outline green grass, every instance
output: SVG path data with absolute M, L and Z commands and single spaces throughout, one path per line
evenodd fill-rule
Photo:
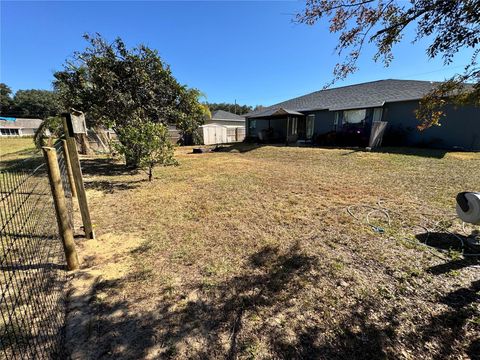
M 20 156 L 23 157 L 34 151 L 35 147 L 33 142 L 33 138 L 29 137 L 14 137 L 10 138 L 0 138 L 0 157 L 7 157 L 11 158 Z
M 41 152 L 36 149 L 32 137 L 14 137 L 8 138 L 3 136 L 0 140 L 0 168 L 4 167 L 19 166 L 26 168 L 38 165 Z

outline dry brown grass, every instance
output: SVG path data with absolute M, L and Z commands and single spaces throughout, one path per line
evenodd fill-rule
M 130 174 L 107 159 L 90 159 L 83 162 L 91 209 L 101 251 L 87 244 L 80 251 L 86 266 L 104 274 L 95 286 L 92 307 L 95 318 L 89 341 L 92 358 L 334 358 L 345 359 L 400 358 L 413 359 L 468 358 L 480 353 L 479 267 L 475 259 L 465 260 L 454 250 L 448 255 L 430 251 L 415 243 L 415 234 L 426 231 L 417 225 L 460 231 L 459 223 L 452 218 L 456 192 L 480 189 L 480 154 L 417 150 L 387 149 L 382 154 L 346 150 L 265 146 L 256 148 L 242 146 L 239 152 L 222 152 L 193 155 L 188 147 L 177 150 L 181 166 L 157 169 L 153 183 L 146 182 L 144 174 Z M 375 232 L 364 221 L 370 210 L 360 205 L 377 206 L 379 201 L 389 212 L 393 224 L 387 226 L 383 212 L 370 213 L 370 221 L 386 230 L 383 234 Z M 347 208 L 354 205 L 351 210 L 358 220 L 348 214 Z

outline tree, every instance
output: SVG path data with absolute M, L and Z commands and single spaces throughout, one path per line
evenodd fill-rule
M 13 99 L 13 107 L 12 112 L 18 117 L 25 117 L 46 119 L 47 117 L 60 115 L 62 110 L 58 96 L 54 91 L 31 89 L 29 90 L 17 90 Z
M 253 110 L 252 106 L 227 103 L 209 103 L 207 102 L 206 104 L 209 108 L 211 112 L 218 110 L 222 110 L 241 115 L 245 114 Z
M 115 149 L 126 156 L 139 159 L 139 167 L 146 170 L 150 182 L 153 178 L 153 168 L 158 164 L 165 166 L 178 164 L 174 157 L 174 147 L 169 138 L 168 128 L 164 124 L 147 121 L 140 116 L 134 116 L 128 124 L 120 128 L 117 134 L 120 141 L 114 145 Z
M 12 90 L 6 84 L 0 83 L 1 110 L 1 114 L 6 116 L 25 117 L 46 119 L 47 117 L 59 115 L 62 111 L 57 94 L 53 91 L 32 89 L 26 90 L 18 90 L 12 98 Z
M 74 53 L 73 60 L 66 62 L 63 70 L 55 73 L 54 86 L 66 108 L 73 108 L 86 112 L 87 126 L 104 126 L 111 127 L 118 133 L 122 133 L 125 127 L 129 129 L 134 118 L 137 126 L 143 126 L 149 123 L 174 124 L 188 115 L 196 118 L 198 107 L 191 104 L 192 100 L 187 87 L 179 84 L 172 74 L 170 68 L 159 56 L 157 52 L 143 45 L 128 50 L 122 39 L 118 38 L 110 44 L 98 34 L 94 36 L 84 35 L 89 45 L 84 51 Z M 136 156 L 137 151 L 125 151 L 127 165 L 134 168 L 140 166 L 140 158 Z M 120 138 L 124 150 L 137 145 L 128 143 L 131 137 L 125 136 Z M 192 106 L 180 106 L 186 102 Z
M 183 111 L 177 120 L 177 127 L 180 131 L 181 135 L 181 140 L 184 145 L 194 144 L 198 144 L 202 141 L 198 130 L 200 125 L 204 124 L 205 120 L 211 118 L 211 113 L 207 105 L 200 103 L 200 98 L 204 95 L 196 89 L 185 89 L 185 96 L 182 97 L 182 101 L 179 105 L 179 109 Z
M 387 67 L 393 59 L 393 46 L 404 38 L 406 27 L 416 25 L 416 35 L 414 42 L 424 38 L 431 41 L 426 50 L 428 58 L 442 57 L 445 65 L 450 64 L 460 49 L 467 48 L 472 50 L 472 57 L 470 62 L 461 73 L 454 76 L 435 88 L 421 101 L 417 116 L 421 122 L 420 129 L 424 129 L 433 125 L 439 125 L 443 112 L 443 108 L 448 101 L 456 103 L 480 105 L 480 69 L 477 59 L 480 52 L 480 2 L 476 0 L 413 0 L 407 1 L 391 0 L 307 0 L 305 10 L 296 16 L 296 20 L 304 24 L 312 25 L 321 20 L 328 20 L 331 32 L 339 34 L 339 39 L 336 50 L 339 55 L 347 52 L 343 62 L 337 64 L 333 72 L 334 78 L 332 82 L 345 78 L 350 74 L 358 70 L 357 62 L 366 43 L 373 43 L 376 48 L 374 62 L 379 60 Z M 474 83 L 467 86 L 467 82 Z
M 10 87 L 3 83 L 0 83 L 0 115 L 4 115 L 5 116 L 10 115 L 11 108 L 12 106 L 13 100 L 11 96 L 12 92 Z

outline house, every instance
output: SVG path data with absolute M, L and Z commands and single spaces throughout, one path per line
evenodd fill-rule
M 221 110 L 217 110 L 212 113 L 210 119 L 206 120 L 204 125 L 200 127 L 202 131 L 203 141 L 204 145 L 209 145 L 227 143 L 240 142 L 245 139 L 245 117 Z
M 450 105 L 446 107 L 442 126 L 435 126 L 423 131 L 417 130 L 418 121 L 415 114 L 420 99 L 437 84 L 427 81 L 403 80 L 387 79 L 318 91 L 270 106 L 259 111 L 246 114 L 246 137 L 255 141 L 296 143 L 309 142 L 326 145 L 345 145 L 368 146 L 379 129 L 383 128 L 383 141 L 384 145 L 407 146 L 424 146 L 442 148 L 455 148 L 469 150 L 480 150 L 480 108 L 472 106 L 458 106 Z
M 4 117 L 0 117 L 0 136 L 33 136 L 35 132 L 41 124 L 43 120 L 39 119 L 21 118 Z

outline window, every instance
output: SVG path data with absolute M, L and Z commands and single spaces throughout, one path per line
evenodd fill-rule
M 297 118 L 295 117 L 293 117 L 289 119 L 290 125 L 290 134 L 292 135 L 296 135 L 297 133 Z
M 19 129 L 15 129 L 1 128 L 0 130 L 0 134 L 6 136 L 18 136 L 19 134 Z
M 359 124 L 365 121 L 366 117 L 366 109 L 361 109 L 359 110 L 351 110 L 343 111 L 343 120 L 345 124 Z
M 248 131 L 249 135 L 251 135 L 255 132 L 256 128 L 256 120 L 252 119 L 251 119 L 249 120 L 248 121 Z
M 311 139 L 313 136 L 314 130 L 315 114 L 311 114 L 307 116 L 306 121 L 306 137 L 307 139 Z
M 384 108 L 374 108 L 373 115 L 373 121 L 382 121 L 383 109 Z

